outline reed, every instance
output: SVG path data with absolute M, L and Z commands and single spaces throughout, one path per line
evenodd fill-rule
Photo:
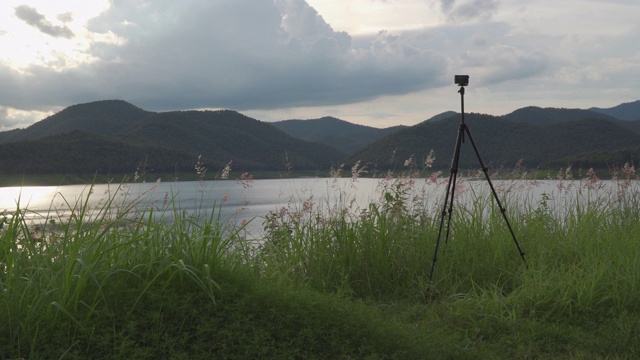
M 64 218 L 50 211 L 36 227 L 27 220 L 28 211 L 20 206 L 0 218 L 0 358 L 128 358 L 132 357 L 321 358 L 564 358 L 635 357 L 640 349 L 640 290 L 638 248 L 640 225 L 637 220 L 640 193 L 633 182 L 606 189 L 584 181 L 523 201 L 506 184 L 500 194 L 526 258 L 523 263 L 490 193 L 467 184 L 460 192 L 470 197 L 453 208 L 450 238 L 442 247 L 432 284 L 428 281 L 441 209 L 427 200 L 440 194 L 426 191 L 410 176 L 382 179 L 375 198 L 364 208 L 355 208 L 348 189 L 343 189 L 335 204 L 307 197 L 295 205 L 275 211 L 264 218 L 265 236 L 257 247 L 242 236 L 242 227 L 230 227 L 217 210 L 186 214 L 170 199 L 161 207 L 141 208 L 136 199 L 106 198 L 101 208 L 88 208 L 88 197 L 68 204 L 70 216 Z

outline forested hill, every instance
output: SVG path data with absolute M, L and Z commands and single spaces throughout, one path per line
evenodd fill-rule
M 640 134 L 620 125 L 616 122 L 600 118 L 589 118 L 551 123 L 544 125 L 534 125 L 530 121 L 516 122 L 509 120 L 508 116 L 499 117 L 480 114 L 468 114 L 464 117 L 485 164 L 492 167 L 502 166 L 511 167 L 522 158 L 528 167 L 535 168 L 573 155 L 637 147 L 640 142 Z M 374 142 L 349 157 L 348 163 L 353 163 L 359 160 L 379 169 L 402 169 L 405 160 L 413 157 L 415 164 L 422 165 L 430 151 L 434 150 L 436 157 L 433 167 L 444 169 L 448 168 L 452 157 L 460 122 L 457 115 L 437 121 L 427 121 L 407 129 L 399 131 Z M 463 145 L 459 164 L 460 168 L 480 168 L 477 158 L 468 139 Z
M 640 100 L 635 100 L 637 101 L 625 103 L 615 106 L 611 108 L 602 108 L 594 107 L 589 109 L 589 110 L 611 116 L 621 120 L 630 121 L 636 121 L 640 120 Z
M 230 161 L 234 171 L 269 171 L 281 174 L 301 170 L 322 176 L 328 174 L 330 167 L 344 163 L 348 167 L 358 160 L 382 171 L 403 168 L 406 160 L 413 158 L 413 163 L 420 167 L 432 149 L 436 154 L 435 168 L 445 170 L 449 167 L 461 117 L 454 112 L 445 112 L 413 126 L 376 129 L 329 117 L 309 120 L 290 120 L 273 124 L 257 120 L 232 110 L 149 112 L 121 100 L 109 100 L 71 106 L 26 128 L 0 132 L 0 175 L 60 174 L 91 175 L 96 172 L 111 174 L 132 174 L 137 171 L 163 173 L 194 173 L 194 167 L 199 158 L 211 178 Z M 530 168 L 575 164 L 605 167 L 640 161 L 640 120 L 623 120 L 601 112 L 591 110 L 526 107 L 503 116 L 468 113 L 465 118 L 485 164 L 491 167 L 511 167 L 521 159 Z M 463 147 L 460 168 L 478 168 L 479 164 L 468 140 Z M 640 109 L 632 113 L 632 104 L 622 108 L 629 118 L 640 117 Z M 603 112 L 618 113 L 620 109 L 611 108 Z
M 564 122 L 568 122 L 585 119 L 601 119 L 609 121 L 615 121 L 614 117 L 601 113 L 588 110 L 578 109 L 550 108 L 543 108 L 531 106 L 529 107 L 522 108 L 503 116 L 504 119 L 518 123 L 527 123 L 537 125 L 546 125 Z
M 352 153 L 362 148 L 375 140 L 406 127 L 407 126 L 397 126 L 380 129 L 372 127 L 355 124 L 339 119 L 332 117 L 322 117 L 324 118 L 305 120 L 285 120 L 272 123 L 272 125 L 292 136 L 303 140 L 325 144 L 333 147 L 347 153 Z
M 44 119 L 24 129 L 19 129 L 0 133 L 0 143 L 32 140 L 52 135 L 65 133 L 75 130 L 100 135 L 110 135 L 122 133 L 129 126 L 152 116 L 156 113 L 143 110 L 127 102 L 120 100 L 105 100 L 74 105 L 68 107 L 59 112 Z
M 91 176 L 96 173 L 105 175 L 128 174 L 133 175 L 137 171 L 144 177 L 146 172 L 158 171 L 163 172 L 169 172 L 179 177 L 180 173 L 191 172 L 196 161 L 193 154 L 183 151 L 178 151 L 151 145 L 136 145 L 116 139 L 75 130 L 67 133 L 51 135 L 40 139 L 0 144 L 0 168 L 3 174 L 32 175 L 62 174 Z
M 159 113 L 127 129 L 125 138 L 132 142 L 144 144 L 153 144 L 172 149 L 179 149 L 195 154 L 203 154 L 213 166 L 220 166 L 232 160 L 235 167 L 250 170 L 276 170 L 291 166 L 296 169 L 328 169 L 336 162 L 342 159 L 345 154 L 331 147 L 294 138 L 268 124 L 230 110 L 219 111 L 184 111 Z
M 176 171 L 193 171 L 199 155 L 203 166 L 210 169 L 210 177 L 226 164 L 232 161 L 232 169 L 239 171 L 269 170 L 273 171 L 312 170 L 327 172 L 332 165 L 343 158 L 345 154 L 331 147 L 294 138 L 268 124 L 233 111 L 195 111 L 154 113 L 143 110 L 123 101 L 116 100 L 74 105 L 27 128 L 0 133 L 0 174 L 28 175 L 33 174 L 91 174 L 95 172 L 120 173 L 125 171 L 132 175 L 139 167 L 149 171 L 172 173 Z

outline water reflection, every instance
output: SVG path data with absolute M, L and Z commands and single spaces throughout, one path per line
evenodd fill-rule
M 315 209 L 347 208 L 354 213 L 367 209 L 370 202 L 379 202 L 384 193 L 395 186 L 393 182 L 403 179 L 383 179 L 317 178 L 313 179 L 293 179 L 253 180 L 249 182 L 226 180 L 190 182 L 113 184 L 88 185 L 8 187 L 0 188 L 0 210 L 9 213 L 19 208 L 28 210 L 25 215 L 29 222 L 38 223 L 52 218 L 63 219 L 84 209 L 98 212 L 107 208 L 115 209 L 131 207 L 135 211 L 148 211 L 153 209 L 158 217 L 166 220 L 175 210 L 199 216 L 208 216 L 213 212 L 223 221 L 233 224 L 239 224 L 254 219 L 248 228 L 249 232 L 260 233 L 263 217 L 271 212 L 300 207 L 306 202 L 313 205 Z M 578 180 L 568 181 L 547 180 L 543 181 L 494 181 L 497 192 L 508 212 L 531 209 L 542 204 L 557 214 L 565 214 L 576 205 L 576 201 L 616 202 L 622 190 L 631 193 L 638 193 L 638 181 L 627 182 L 601 181 L 595 189 L 592 184 Z M 422 208 L 433 213 L 437 217 L 441 211 L 439 204 L 443 202 L 446 178 L 435 182 L 425 179 L 412 179 L 408 200 L 419 202 Z M 492 199 L 486 180 L 472 181 L 463 178 L 458 184 L 456 206 L 470 207 L 479 199 Z
M 317 203 L 338 201 L 344 195 L 364 204 L 372 198 L 375 185 L 374 181 L 364 181 L 352 182 L 347 179 L 280 179 L 276 180 L 253 180 L 249 182 L 240 182 L 232 180 L 224 180 L 197 182 L 143 183 L 83 185 L 28 187 L 10 187 L 0 188 L 0 211 L 10 213 L 19 208 L 24 211 L 25 219 L 33 225 L 54 219 L 59 220 L 68 219 L 72 213 L 78 214 L 83 211 L 101 212 L 108 208 L 112 210 L 130 208 L 135 212 L 147 212 L 153 209 L 155 218 L 168 219 L 177 211 L 208 218 L 212 213 L 222 221 L 231 225 L 251 222 L 248 231 L 259 232 L 262 228 L 262 216 L 284 207 L 295 207 L 299 203 L 312 199 Z
M 0 188 L 0 209 L 6 209 L 8 210 L 15 209 L 19 206 L 21 208 L 39 209 L 43 210 L 48 208 L 57 191 L 57 186 L 29 186 L 27 187 L 8 187 Z

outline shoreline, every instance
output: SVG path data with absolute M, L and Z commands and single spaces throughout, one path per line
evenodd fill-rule
M 177 174 L 173 173 L 150 173 L 139 177 L 137 181 L 133 181 L 135 174 L 60 174 L 0 175 L 0 187 L 47 186 L 79 185 L 98 184 L 144 182 L 154 182 L 159 179 L 163 182 L 173 182 L 206 180 L 220 180 L 220 175 L 201 177 L 194 173 Z M 571 171 L 571 177 L 567 176 L 565 169 L 539 169 L 529 172 L 525 170 L 512 171 L 508 169 L 496 171 L 489 170 L 489 174 L 492 180 L 556 180 L 560 179 L 567 180 L 579 180 L 591 177 L 588 169 L 576 169 Z M 252 179 L 285 179 L 308 178 L 332 178 L 330 170 L 304 170 L 287 172 L 267 170 L 260 170 L 253 172 L 232 171 L 228 176 L 229 180 L 241 179 L 244 174 L 250 174 Z M 419 171 L 417 175 L 409 169 L 399 169 L 391 173 L 395 176 L 406 175 L 413 178 L 427 178 L 441 170 L 440 178 L 448 178 L 448 169 L 431 169 Z M 460 171 L 460 176 L 470 179 L 484 180 L 484 175 L 480 169 L 468 169 Z M 595 176 L 600 180 L 610 180 L 614 179 L 613 169 L 594 169 Z M 389 174 L 385 171 L 381 170 L 376 173 L 370 174 L 363 174 L 359 173 L 357 177 L 368 178 L 383 178 Z M 350 169 L 344 169 L 341 177 L 351 177 Z M 619 170 L 618 178 L 624 178 L 625 174 Z M 633 173 L 631 177 L 638 177 Z

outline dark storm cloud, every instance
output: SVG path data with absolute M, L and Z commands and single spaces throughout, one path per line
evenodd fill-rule
M 440 26 L 412 32 L 394 33 L 384 31 L 365 37 L 353 38 L 345 32 L 336 31 L 304 0 L 200 0 L 136 2 L 113 0 L 109 9 L 89 23 L 88 30 L 119 38 L 116 43 L 94 42 L 89 50 L 95 61 L 59 71 L 42 66 L 32 66 L 21 72 L 0 65 L 0 78 L 6 86 L 0 89 L 0 105 L 23 109 L 38 109 L 104 99 L 124 99 L 149 110 L 168 110 L 215 107 L 241 110 L 351 104 L 387 95 L 400 95 L 451 84 L 451 73 L 462 71 L 473 72 L 475 84 L 508 81 L 510 76 L 524 77 L 537 75 L 546 70 L 547 59 L 544 52 L 526 48 L 527 41 L 514 36 L 504 37 L 511 30 L 508 24 L 490 23 Z M 462 5 L 451 2 L 451 11 L 458 11 Z
M 351 38 L 347 33 L 334 31 L 315 10 L 302 0 L 259 1 L 255 0 L 224 0 L 220 1 L 191 1 L 186 5 L 173 6 L 174 2 L 158 1 L 144 8 L 133 8 L 129 2 L 115 1 L 109 11 L 92 23 L 91 29 L 95 31 L 110 29 L 128 41 L 124 46 L 103 46 L 95 50 L 106 60 L 94 68 L 96 78 L 115 94 L 154 108 L 225 107 L 240 109 L 351 103 L 387 94 L 401 94 L 433 86 L 446 66 L 442 57 L 428 50 L 415 47 L 399 36 L 382 33 L 366 48 L 353 48 Z
M 21 5 L 15 8 L 15 16 L 44 33 L 54 37 L 72 38 L 74 34 L 67 26 L 58 26 L 54 25 L 46 19 L 44 15 L 40 14 L 36 9 L 26 5 Z M 67 13 L 62 15 L 62 19 L 70 19 L 71 14 Z

